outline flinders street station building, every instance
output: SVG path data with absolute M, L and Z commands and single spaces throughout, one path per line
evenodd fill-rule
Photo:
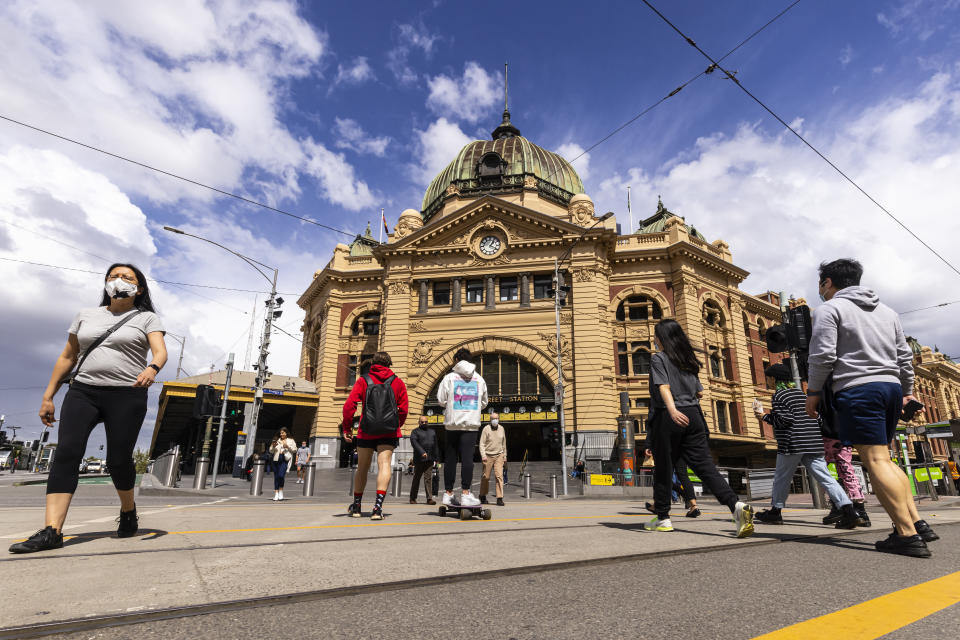
M 733 263 L 730 247 L 721 239 L 710 240 L 660 202 L 649 204 L 650 215 L 631 233 L 619 234 L 614 216 L 602 221 L 570 162 L 524 138 L 506 113 L 490 139 L 471 142 L 432 180 L 419 209 L 405 209 L 384 243 L 377 243 L 368 230 L 349 245 L 340 243 L 297 302 L 306 311 L 299 376 L 315 384 L 320 402 L 310 434 L 314 450 L 341 452 L 340 424 L 343 401 L 375 351 L 386 350 L 409 391 L 410 415 L 403 432 L 413 430 L 421 413 L 440 429 L 443 412 L 436 395 L 437 385 L 453 364 L 453 355 L 461 346 L 469 349 L 489 388 L 489 410 L 497 411 L 506 430 L 509 461 L 559 460 L 561 451 L 558 409 L 556 315 L 551 290 L 555 261 L 570 252 L 560 267 L 570 291 L 560 314 L 560 340 L 568 465 L 576 458 L 593 464 L 615 459 L 619 392 L 628 391 L 638 447 L 642 451 L 649 403 L 648 377 L 655 324 L 664 317 L 676 318 L 702 353 L 703 408 L 715 456 L 725 466 L 771 466 L 777 448 L 771 430 L 753 416 L 752 403 L 758 397 L 769 408 L 773 384 L 763 376 L 764 367 L 782 358 L 765 350 L 765 329 L 781 321 L 777 294 L 751 295 L 738 288 L 749 272 Z M 399 452 L 410 450 L 405 437 Z

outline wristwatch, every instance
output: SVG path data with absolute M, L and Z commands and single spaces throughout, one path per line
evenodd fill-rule
M 161 370 L 161 368 L 157 365 L 154 363 L 152 363 L 148 365 L 149 368 L 153 368 L 158 374 Z

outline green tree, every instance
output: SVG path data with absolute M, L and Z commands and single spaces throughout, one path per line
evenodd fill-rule
M 149 461 L 149 453 L 138 448 L 134 453 L 134 460 L 136 473 L 141 474 L 146 473 Z

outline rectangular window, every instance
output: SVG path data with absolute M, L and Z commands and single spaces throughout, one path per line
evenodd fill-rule
M 635 375 L 646 375 L 650 373 L 650 352 L 640 347 L 649 345 L 649 342 L 631 342 L 633 373 Z
M 505 357 L 501 359 L 501 366 L 500 370 L 501 380 L 500 393 L 503 395 L 510 395 L 519 394 L 518 384 L 519 380 L 518 375 L 518 360 L 514 358 Z
M 718 430 L 724 433 L 728 432 L 728 428 L 726 408 L 726 403 L 721 401 L 716 401 L 717 422 Z
M 648 306 L 645 304 L 635 304 L 629 307 L 629 320 L 644 320 L 648 319 Z
M 627 351 L 627 344 L 624 342 L 618 342 L 618 374 L 624 376 L 629 374 L 629 363 Z
M 484 285 L 482 280 L 478 279 L 476 280 L 468 280 L 466 284 L 466 301 L 469 303 L 479 303 L 483 302 Z
M 351 387 L 355 384 L 357 376 L 357 356 L 349 356 L 347 382 L 347 386 Z
M 768 390 L 774 390 L 776 387 L 775 379 L 773 377 L 765 376 L 765 385 Z M 770 366 L 770 362 L 766 360 L 762 361 L 763 370 L 766 371 Z
M 512 301 L 518 299 L 519 291 L 518 282 L 516 277 L 508 277 L 504 278 L 500 278 L 500 301 Z
M 548 275 L 534 275 L 534 299 L 543 299 L 550 298 L 549 290 L 552 288 L 552 275 L 546 274 Z
M 520 369 L 519 392 L 522 395 L 536 395 L 538 391 L 537 377 L 538 371 L 532 364 L 520 359 L 519 364 Z
M 433 306 L 446 306 L 450 305 L 450 282 L 433 282 Z
M 364 321 L 363 326 L 363 331 L 364 335 L 379 335 L 379 314 L 375 317 Z
M 757 375 L 755 368 L 755 361 L 752 355 L 749 358 L 749 365 L 751 373 L 752 381 L 754 385 L 758 384 Z

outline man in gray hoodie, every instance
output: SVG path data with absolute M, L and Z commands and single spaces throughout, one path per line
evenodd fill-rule
M 854 446 L 867 469 L 879 500 L 894 523 L 894 531 L 886 540 L 876 542 L 876 550 L 917 557 L 930 557 L 926 542 L 939 539 L 927 523 L 920 519 L 912 497 L 909 480 L 890 457 L 889 448 L 904 405 L 912 399 L 914 376 L 911 351 L 907 344 L 897 314 L 881 302 L 872 290 L 859 286 L 863 270 L 857 260 L 839 259 L 819 266 L 819 292 L 824 304 L 815 310 L 809 356 L 809 370 L 806 409 L 809 416 L 816 417 L 824 385 L 831 373 L 837 426 L 842 444 Z
M 487 387 L 485 381 L 477 372 L 470 353 L 467 349 L 461 348 L 454 355 L 455 364 L 452 371 L 445 376 L 438 387 L 437 393 L 438 401 L 445 406 L 444 416 L 445 438 L 444 482 L 445 488 L 442 504 L 446 506 L 480 506 L 480 501 L 470 492 L 473 475 L 473 460 L 481 419 L 481 413 L 488 403 Z M 461 493 L 453 495 L 458 456 L 461 464 Z

